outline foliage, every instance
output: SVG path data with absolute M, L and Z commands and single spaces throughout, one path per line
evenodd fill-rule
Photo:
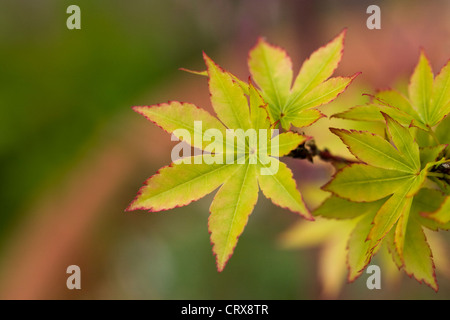
M 448 120 L 443 121 L 450 111 L 450 63 L 446 64 L 434 79 L 429 62 L 422 50 L 418 63 L 410 80 L 407 97 L 394 90 L 379 91 L 368 105 L 355 107 L 334 116 L 341 118 L 368 121 L 386 120 L 386 136 L 383 137 L 362 131 L 350 131 L 330 128 L 361 162 L 346 167 L 337 172 L 334 177 L 323 189 L 332 192 L 332 194 L 315 213 L 324 217 L 343 219 L 360 219 L 349 239 L 348 248 L 349 279 L 352 280 L 359 276 L 384 241 L 388 247 L 394 262 L 408 274 L 438 290 L 432 253 L 422 228 L 448 230 L 450 226 L 449 194 L 448 183 L 448 139 L 450 138 Z M 426 146 L 420 146 L 420 141 L 426 141 Z M 446 132 L 438 137 L 435 132 Z
M 192 104 L 173 101 L 158 105 L 134 107 L 134 110 L 189 145 L 205 152 L 215 160 L 208 162 L 204 153 L 186 157 L 163 168 L 147 181 L 127 210 L 161 211 L 188 204 L 201 198 L 219 188 L 210 207 L 209 228 L 218 270 L 222 271 L 233 252 L 257 201 L 259 190 L 276 205 L 297 213 L 308 220 L 321 220 L 301 230 L 302 235 L 292 231 L 283 243 L 287 246 L 329 238 L 328 257 L 345 257 L 349 270 L 348 280 L 352 281 L 358 277 L 382 246 L 400 270 L 438 290 L 432 251 L 423 229 L 448 230 L 450 226 L 450 162 L 449 157 L 450 67 L 448 62 L 435 78 L 425 53 L 421 51 L 419 61 L 411 77 L 406 95 L 392 89 L 378 91 L 367 104 L 353 107 L 332 117 L 361 121 L 377 121 L 384 124 L 385 134 L 379 135 L 366 131 L 347 130 L 336 128 L 329 128 L 346 145 L 357 161 L 340 158 L 318 148 L 312 138 L 296 133 L 296 129 L 312 125 L 324 115 L 316 108 L 333 100 L 346 89 L 359 73 L 349 77 L 331 77 L 342 57 L 345 29 L 333 40 L 316 51 L 305 61 L 294 80 L 290 56 L 282 49 L 272 45 L 261 37 L 250 51 L 248 62 L 250 77 L 246 83 L 220 67 L 204 53 L 206 71 L 184 70 L 207 77 L 212 105 L 217 117 Z M 315 155 L 336 165 L 337 172 L 322 189 L 332 194 L 311 214 L 297 189 L 291 170 L 278 159 L 279 155 L 312 160 Z M 229 151 L 229 141 L 224 141 L 209 133 L 214 129 L 223 137 L 232 129 L 237 130 L 281 129 L 281 133 L 266 138 L 259 136 L 253 142 L 248 136 L 240 149 Z M 268 160 L 277 162 L 277 170 L 269 169 Z M 195 127 L 195 121 L 202 121 L 202 127 Z M 329 219 L 344 221 L 340 225 Z M 266 151 L 268 158 L 263 157 L 261 151 Z M 205 137 L 200 142 L 195 135 Z M 273 154 L 272 145 L 279 151 Z M 229 158 L 235 160 L 231 163 L 224 160 Z

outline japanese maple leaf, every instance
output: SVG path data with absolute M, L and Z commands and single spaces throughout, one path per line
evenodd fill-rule
M 157 174 L 148 179 L 136 198 L 128 207 L 128 211 L 139 209 L 153 211 L 160 211 L 186 205 L 201 198 L 219 188 L 210 206 L 209 229 L 218 271 L 222 271 L 233 252 L 239 238 L 257 201 L 259 190 L 276 205 L 287 208 L 309 220 L 313 219 L 296 186 L 291 170 L 276 158 L 287 154 L 309 138 L 292 132 L 285 132 L 273 137 L 256 136 L 257 142 L 251 143 L 249 137 L 245 137 L 245 146 L 229 151 L 229 141 L 212 141 L 211 130 L 215 130 L 224 138 L 231 129 L 249 130 L 272 129 L 267 115 L 266 104 L 252 84 L 247 84 L 248 101 L 241 84 L 237 83 L 232 75 L 222 69 L 204 53 L 204 60 L 206 64 L 211 102 L 217 118 L 206 111 L 188 103 L 174 102 L 159 105 L 134 107 L 135 111 L 143 115 L 166 131 L 173 134 L 188 144 L 204 151 L 203 155 L 185 158 L 159 170 Z M 215 156 L 216 161 L 231 157 L 236 160 L 231 163 L 227 161 L 207 162 L 205 152 Z M 204 137 L 200 142 L 196 140 L 195 135 Z M 276 146 L 277 154 L 273 154 L 272 146 Z M 201 121 L 201 127 L 195 125 L 195 121 Z
M 268 104 L 269 115 L 272 123 L 281 124 L 282 129 L 289 130 L 292 125 L 299 128 L 309 126 L 325 115 L 315 108 L 330 102 L 343 92 L 360 73 L 356 73 L 349 77 L 334 77 L 330 78 L 337 67 L 342 57 L 346 30 L 343 30 L 339 35 L 326 45 L 313 52 L 309 58 L 303 64 L 297 76 L 293 82 L 293 71 L 291 59 L 285 50 L 281 48 L 268 43 L 264 38 L 260 37 L 257 43 L 249 53 L 248 64 L 251 76 L 258 87 L 263 98 Z M 236 83 L 240 85 L 244 92 L 248 93 L 248 85 L 235 76 L 231 75 Z M 205 76 L 209 74 L 205 71 L 194 71 L 182 68 L 184 70 L 196 74 Z
M 431 129 L 441 122 L 450 112 L 450 60 L 446 63 L 435 78 L 430 63 L 424 51 L 425 50 L 421 50 L 419 60 L 410 78 L 409 82 L 407 96 L 394 89 L 380 90 L 373 98 L 371 102 L 365 105 L 356 106 L 344 112 L 332 116 L 334 117 L 347 119 L 371 121 L 384 120 L 379 111 L 382 111 L 405 126 L 415 126 L 432 134 Z
M 330 192 L 339 197 L 352 202 L 368 202 L 367 206 L 380 205 L 372 210 L 372 216 L 368 214 L 348 249 L 356 251 L 355 265 L 359 266 L 358 272 L 366 266 L 379 248 L 382 240 L 390 233 L 393 237 L 395 252 L 402 266 L 408 274 L 414 275 L 419 281 L 424 281 L 437 291 L 437 286 L 431 252 L 418 219 L 410 217 L 414 196 L 418 194 L 424 184 L 430 168 L 446 161 L 445 159 L 437 160 L 438 154 L 431 151 L 432 156 L 420 152 L 419 147 L 408 130 L 386 114 L 382 113 L 386 121 L 387 131 L 390 142 L 380 136 L 362 131 L 349 131 L 331 128 L 330 130 L 334 133 L 347 145 L 349 149 L 362 163 L 354 164 L 340 170 L 334 177 L 323 189 Z M 444 229 L 448 226 L 440 225 Z
M 346 277 L 348 282 L 352 282 L 362 275 L 367 263 L 365 259 L 365 253 L 371 242 L 365 241 L 371 228 L 371 223 L 377 212 L 386 200 L 385 198 L 372 202 L 354 202 L 332 195 L 312 212 L 316 220 L 312 225 L 301 220 L 284 232 L 281 237 L 281 245 L 286 249 L 294 249 L 314 247 L 320 247 L 318 266 L 319 279 L 322 285 L 322 297 L 328 299 L 336 299 L 343 287 Z M 404 268 L 408 274 L 425 279 L 434 277 L 434 273 L 429 262 L 432 248 L 433 256 L 433 262 L 439 271 L 448 275 L 450 262 L 445 253 L 448 248 L 440 233 L 432 232 L 443 228 L 443 224 L 437 224 L 427 217 L 428 213 L 439 207 L 443 196 L 440 192 L 434 189 L 423 188 L 418 192 L 413 201 L 409 218 L 412 222 L 408 235 L 415 244 L 408 247 L 406 254 L 408 263 L 404 265 L 395 248 L 395 232 L 394 228 L 388 233 L 378 251 L 380 265 L 386 285 L 399 280 L 400 272 L 395 272 Z M 418 222 L 427 229 L 421 231 L 417 226 Z
M 324 116 L 316 107 L 330 102 L 343 92 L 359 73 L 349 77 L 336 77 L 330 78 L 342 58 L 346 29 L 329 43 L 315 51 L 303 64 L 297 76 L 293 82 L 292 61 L 284 50 L 268 43 L 263 38 L 259 39 L 255 47 L 250 51 L 248 63 L 252 77 L 260 89 L 262 97 L 268 104 L 271 117 L 274 122 L 280 122 L 283 129 L 290 129 L 291 124 L 298 128 L 308 126 Z

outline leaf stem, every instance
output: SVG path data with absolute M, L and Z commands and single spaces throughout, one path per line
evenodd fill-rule
M 313 157 L 318 156 L 321 160 L 335 164 L 341 164 L 345 165 L 355 163 L 360 163 L 357 161 L 334 155 L 327 149 L 319 150 L 314 141 L 314 139 L 300 145 L 295 149 L 290 152 L 287 156 L 294 158 L 301 159 L 307 159 L 311 162 L 313 162 Z

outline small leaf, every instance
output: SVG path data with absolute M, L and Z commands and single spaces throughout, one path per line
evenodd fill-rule
M 408 223 L 407 230 L 405 236 L 405 241 L 403 253 L 404 269 L 409 276 L 413 276 L 420 282 L 424 282 L 436 291 L 439 289 L 436 281 L 435 268 L 432 257 L 432 253 L 420 224 L 414 219 L 410 219 Z
M 320 106 L 321 105 L 326 104 L 332 101 L 339 95 L 346 90 L 346 89 L 350 84 L 360 73 L 356 73 L 356 74 L 350 77 L 335 77 L 328 80 L 318 85 L 306 94 L 301 96 L 296 100 L 291 100 L 290 106 L 285 113 L 293 113 L 304 110 Z
M 399 92 L 395 90 L 389 89 L 391 90 L 384 90 L 377 92 L 375 97 L 377 101 L 384 103 L 389 106 L 397 108 L 414 119 L 422 124 L 422 126 L 426 127 L 420 120 L 419 116 L 412 106 L 410 102 L 404 95 Z M 395 117 L 391 115 L 391 116 L 398 121 Z
M 402 214 L 399 218 L 396 225 L 394 233 L 394 241 L 396 250 L 401 260 L 402 258 L 403 260 L 403 251 L 404 247 L 405 237 L 408 221 L 410 214 L 410 210 L 403 210 Z
M 329 78 L 337 67 L 342 57 L 346 30 L 343 30 L 340 34 L 329 43 L 315 51 L 303 64 L 296 78 L 292 88 L 292 95 L 290 99 L 291 103 L 296 102 L 299 98 L 308 93 L 315 87 Z
M 351 152 L 360 160 L 370 165 L 381 168 L 395 170 L 412 173 L 416 172 L 416 171 L 412 164 L 403 157 L 391 144 L 381 137 L 377 135 L 368 132 L 351 130 L 351 132 L 343 129 L 330 128 L 330 130 L 340 138 L 348 147 Z
M 282 123 L 282 127 L 286 127 L 290 124 L 298 128 L 301 128 L 306 127 L 311 125 L 321 118 L 326 116 L 316 109 L 307 109 L 283 118 L 281 119 Z
M 229 128 L 248 130 L 251 126 L 249 109 L 247 100 L 241 88 L 232 78 L 228 73 L 224 71 L 218 66 L 204 53 L 205 64 L 206 62 L 209 78 L 209 88 L 211 95 L 211 103 L 220 120 Z
M 282 49 L 269 44 L 261 37 L 256 46 L 249 52 L 249 69 L 256 84 L 261 88 L 263 97 L 269 104 L 272 117 L 276 120 L 279 120 L 279 115 L 283 108 L 288 98 L 293 76 L 292 67 L 292 63 L 286 52 Z
M 392 229 L 385 235 L 383 243 L 386 245 L 387 249 L 391 255 L 393 261 L 399 270 L 403 267 L 403 262 L 397 250 L 394 239 L 395 237 L 395 231 L 396 230 Z
M 352 219 L 356 217 L 364 215 L 368 213 L 376 212 L 387 199 L 381 199 L 377 201 L 371 202 L 354 202 L 332 195 L 323 202 L 313 213 L 314 216 L 320 216 L 329 219 Z
M 127 211 L 140 209 L 141 210 L 158 211 L 171 209 L 179 206 L 183 206 L 201 198 L 210 193 L 220 186 L 236 169 L 236 165 L 210 164 L 196 164 L 194 158 L 190 158 L 192 159 L 190 164 L 183 163 L 177 164 L 172 164 L 159 170 L 159 172 L 146 181 L 145 185 L 141 188 L 136 198 L 127 209 Z
M 297 189 L 295 180 L 293 179 L 293 175 L 290 169 L 283 163 L 280 161 L 276 173 L 272 175 L 259 175 L 258 182 L 259 180 L 259 185 L 265 197 L 271 199 L 274 204 L 281 207 L 286 208 L 294 212 L 298 213 L 306 219 L 309 220 L 315 220 L 306 206 L 299 191 Z
M 244 165 L 237 165 L 238 168 L 234 175 L 227 179 L 215 196 L 210 208 L 211 214 L 209 218 L 209 230 L 211 234 L 211 241 L 213 244 L 213 252 L 215 252 L 218 271 L 222 271 L 233 252 L 239 237 L 243 231 L 250 215 L 257 201 L 258 195 L 258 189 L 256 167 L 255 165 L 246 164 Z
M 203 149 L 210 143 L 206 134 L 205 131 L 209 129 L 219 130 L 224 136 L 226 128 L 213 116 L 203 109 L 201 109 L 192 104 L 173 101 L 166 104 L 162 104 L 150 106 L 139 106 L 133 107 L 133 110 L 143 115 L 149 120 L 153 122 L 169 133 L 173 133 L 178 138 L 186 142 L 192 146 L 194 146 L 194 136 L 203 137 L 202 144 L 195 147 L 200 147 Z M 180 134 L 181 130 L 188 130 L 190 137 L 181 136 Z M 201 126 L 195 126 L 195 121 L 201 121 Z
M 410 189 L 409 185 L 404 187 L 392 195 L 383 205 L 377 213 L 373 221 L 373 226 L 369 233 L 368 237 L 371 241 L 371 248 L 375 247 L 378 243 L 391 229 L 402 215 L 408 214 L 409 210 L 410 210 L 413 198 L 411 197 L 406 197 L 406 196 Z
M 324 190 L 332 192 L 338 196 L 355 202 L 376 201 L 394 193 L 400 188 L 411 183 L 411 181 L 414 176 L 401 171 L 381 169 L 363 164 L 354 164 L 341 169 L 330 182 L 323 187 Z
M 450 112 L 450 59 L 446 64 L 441 70 L 434 80 L 432 93 L 430 105 L 429 109 L 431 126 L 432 126 L 442 120 L 442 118 Z
M 395 145 L 398 150 L 405 156 L 409 163 L 417 173 L 421 167 L 420 162 L 419 147 L 415 142 L 408 129 L 401 126 L 398 122 L 394 120 L 386 114 L 382 114 L 386 120 L 388 131 L 387 131 L 392 141 Z
M 413 105 L 417 108 L 418 113 L 420 117 L 425 124 L 429 124 L 430 118 L 430 113 L 429 109 L 430 101 L 432 93 L 433 85 L 433 73 L 430 65 L 425 53 L 421 50 L 419 61 L 411 77 L 410 82 L 408 88 L 409 96 L 411 100 Z
M 404 126 L 410 126 L 412 123 L 416 125 L 425 130 L 428 130 L 428 128 L 415 120 L 412 116 L 399 109 L 395 107 L 388 106 L 376 104 L 369 104 L 356 106 L 351 108 L 346 111 L 332 115 L 332 117 L 351 120 L 364 121 L 385 121 L 385 120 L 380 111 L 390 116 Z
M 353 281 L 361 275 L 363 270 L 368 264 L 371 256 L 367 254 L 370 248 L 371 242 L 366 240 L 370 230 L 371 226 L 371 222 L 375 216 L 376 210 L 375 212 L 371 212 L 363 216 L 359 219 L 357 224 L 355 228 L 352 232 L 349 238 L 348 243 L 348 248 L 347 263 L 349 270 L 348 280 Z
M 249 87 L 250 113 L 252 126 L 252 127 L 257 129 L 263 128 L 270 129 L 270 120 L 268 111 L 267 106 L 265 102 L 259 93 L 254 86 L 250 82 Z

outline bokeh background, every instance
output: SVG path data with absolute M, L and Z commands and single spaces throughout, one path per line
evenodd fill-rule
M 135 105 L 148 105 L 174 100 L 187 101 L 211 111 L 206 79 L 177 70 L 181 67 L 203 70 L 202 50 L 228 70 L 245 79 L 249 76 L 246 62 L 247 54 L 259 35 L 286 49 L 292 57 L 295 73 L 312 51 L 329 41 L 344 28 L 348 28 L 344 57 L 335 75 L 349 75 L 361 71 L 351 88 L 323 110 L 328 115 L 365 101 L 361 93 L 391 86 L 403 88 L 418 58 L 420 46 L 425 49 L 435 71 L 439 70 L 450 57 L 450 2 L 446 0 L 415 1 L 349 0 L 164 0 L 89 0 L 1 0 L 0 8 L 0 297 L 4 299 L 362 299 L 450 299 L 450 270 L 444 268 L 438 272 L 439 293 L 399 272 L 397 279 L 382 276 L 382 289 L 371 291 L 365 287 L 366 275 L 349 285 L 343 277 L 331 295 L 324 295 L 319 275 L 321 245 L 287 250 L 280 245 L 280 236 L 301 220 L 292 213 L 274 206 L 261 196 L 233 255 L 223 273 L 217 273 L 207 230 L 208 210 L 213 194 L 186 207 L 159 213 L 123 212 L 146 179 L 170 161 L 171 137 L 130 109 Z M 316 190 L 329 179 L 334 170 L 326 163 L 287 159 L 311 210 L 327 195 Z M 358 127 L 349 121 L 322 119 L 308 133 L 314 135 L 319 145 L 345 157 L 347 151 L 328 131 L 328 126 Z M 381 7 L 381 30 L 366 29 L 366 7 L 375 3 Z M 73 264 L 80 266 L 82 290 L 66 289 L 66 267 Z M 67 7 L 72 4 L 81 7 L 81 30 L 66 29 Z M 450 243 L 448 235 L 442 233 L 443 239 Z

